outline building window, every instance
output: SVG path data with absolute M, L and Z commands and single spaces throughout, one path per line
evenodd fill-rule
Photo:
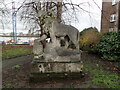
M 111 28 L 110 27 L 109 32 L 113 32 L 114 30 L 115 29 Z
M 109 32 L 117 32 L 119 30 L 116 28 L 109 28 Z
M 110 17 L 110 22 L 115 22 L 116 20 L 116 14 L 112 14 Z
M 116 4 L 116 0 L 112 0 L 112 5 L 115 5 Z

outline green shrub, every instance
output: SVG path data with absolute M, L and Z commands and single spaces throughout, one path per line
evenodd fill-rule
M 116 60 L 120 59 L 120 32 L 107 32 L 109 33 L 105 33 L 101 39 L 99 44 L 97 45 L 97 49 L 98 53 L 100 53 L 104 59 L 112 60 Z
M 93 27 L 86 29 L 85 29 L 81 32 L 80 33 L 80 49 L 82 50 L 92 52 L 90 51 L 95 52 L 96 48 L 95 50 L 97 43 L 98 45 L 98 43 L 100 39 L 100 34 L 96 28 L 91 28 Z

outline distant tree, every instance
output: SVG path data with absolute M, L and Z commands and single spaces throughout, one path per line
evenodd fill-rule
M 22 36 L 24 35 L 23 32 L 20 32 L 19 35 Z
M 0 25 L 1 23 L 4 30 L 4 25 L 9 22 L 6 21 L 8 21 L 7 19 L 9 12 L 9 11 L 4 2 L 6 0 L 1 0 L 0 3 Z M 5 20 L 3 20 L 4 17 Z

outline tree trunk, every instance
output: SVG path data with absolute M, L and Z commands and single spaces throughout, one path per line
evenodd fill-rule
M 57 5 L 57 19 L 58 23 L 61 23 L 62 13 L 62 2 L 58 2 Z

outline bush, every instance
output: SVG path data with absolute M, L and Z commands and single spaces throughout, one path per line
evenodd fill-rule
M 100 34 L 96 28 L 91 28 L 93 27 L 86 29 L 84 29 L 80 34 L 80 49 L 86 51 L 92 52 L 96 52 L 96 46 L 99 42 L 100 38 Z
M 112 60 L 116 60 L 120 59 L 120 32 L 116 33 L 118 32 L 111 32 L 104 34 L 100 41 L 100 42 L 97 46 L 97 51 L 101 54 L 104 59 Z

